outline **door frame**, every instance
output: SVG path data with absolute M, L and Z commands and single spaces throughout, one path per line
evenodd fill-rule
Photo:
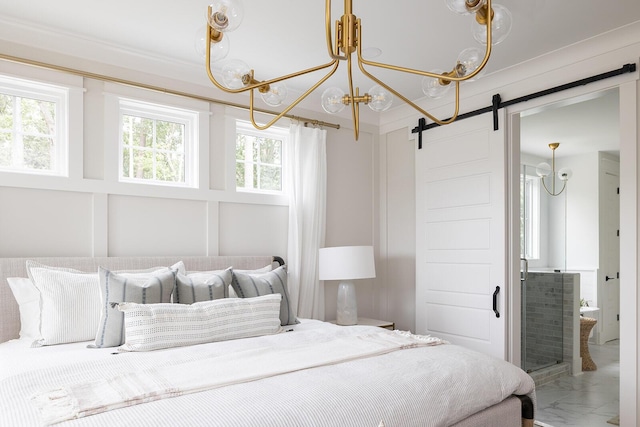
M 640 418 L 640 408 L 638 404 L 638 379 L 639 367 L 638 334 L 640 330 L 638 280 L 640 259 L 638 249 L 639 240 L 638 213 L 639 188 L 638 183 L 638 121 L 638 73 L 633 73 L 579 87 L 508 107 L 504 126 L 508 126 L 507 133 L 507 228 L 507 273 L 513 285 L 519 283 L 520 276 L 519 213 L 520 134 L 520 114 L 524 111 L 607 89 L 618 88 L 620 100 L 620 150 L 621 154 L 620 177 L 621 245 L 620 274 L 620 315 L 620 370 L 626 374 L 620 377 L 620 419 L 623 425 L 636 425 Z M 507 327 L 509 337 L 508 360 L 520 367 L 521 360 L 521 306 L 521 286 L 512 286 L 508 302 L 511 314 Z

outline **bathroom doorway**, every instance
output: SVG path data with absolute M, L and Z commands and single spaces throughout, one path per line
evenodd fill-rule
M 532 311 L 530 288 L 540 291 L 540 286 L 531 286 L 532 272 L 551 274 L 578 274 L 580 283 L 580 293 L 572 297 L 580 303 L 584 315 L 599 320 L 591 333 L 589 345 L 600 345 L 619 338 L 620 287 L 619 272 L 620 255 L 619 242 L 619 189 L 620 135 L 619 90 L 614 88 L 529 110 L 520 114 L 521 183 L 520 188 L 521 206 L 522 302 L 521 323 L 522 335 L 521 356 L 523 368 L 527 370 L 548 369 L 550 365 L 564 363 L 557 355 L 562 351 L 556 348 L 554 355 L 543 363 L 535 363 L 537 355 L 530 349 L 538 347 L 534 338 L 527 334 L 527 330 L 533 330 L 542 313 L 541 307 L 548 303 L 535 304 Z M 547 162 L 555 174 L 555 196 L 549 195 L 540 178 L 538 164 Z M 564 295 L 562 303 L 554 306 L 558 311 L 551 323 L 557 324 L 567 309 L 567 290 L 553 285 L 550 289 L 542 292 L 546 295 Z M 568 332 L 565 320 L 562 330 L 562 346 L 567 347 L 567 340 L 576 340 L 576 331 Z M 544 179 L 549 191 L 553 185 L 551 173 Z M 562 169 L 569 174 L 566 183 L 557 175 Z M 561 143 L 554 151 L 548 145 L 555 142 Z M 557 327 L 552 334 L 559 334 Z M 527 283 L 526 270 L 529 274 Z

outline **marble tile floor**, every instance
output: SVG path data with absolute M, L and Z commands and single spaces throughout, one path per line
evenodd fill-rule
M 581 375 L 575 376 L 567 375 L 536 388 L 537 404 L 536 419 L 554 427 L 613 427 L 606 422 L 617 415 L 619 410 L 619 341 L 615 340 L 602 345 L 589 344 L 589 348 L 592 358 L 598 367 L 597 371 L 585 372 Z

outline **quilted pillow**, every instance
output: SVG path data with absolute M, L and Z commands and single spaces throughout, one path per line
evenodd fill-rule
M 101 297 L 101 307 L 97 333 L 94 330 L 95 343 L 91 347 L 101 348 L 106 347 L 115 347 L 121 345 L 125 342 L 124 318 L 123 313 L 114 308 L 110 303 L 131 302 L 143 304 L 164 303 L 170 303 L 171 295 L 175 286 L 177 270 L 167 269 L 157 271 L 150 274 L 136 274 L 116 273 L 99 266 L 99 289 Z
M 287 271 L 285 266 L 281 266 L 267 273 L 258 275 L 241 273 L 233 269 L 232 287 L 239 298 L 246 298 L 279 293 L 282 297 L 280 312 L 280 318 L 282 326 L 295 324 L 299 323 L 291 306 L 287 286 Z
M 225 270 L 202 272 L 193 272 L 186 275 L 178 274 L 176 280 L 176 285 L 173 295 L 173 303 L 190 304 L 202 301 L 206 301 L 228 297 L 228 288 L 231 284 L 232 275 L 231 268 Z
M 260 297 L 243 299 L 221 299 L 199 302 L 190 305 L 178 304 L 147 304 L 127 303 L 113 304 L 124 314 L 125 342 L 118 351 L 149 351 L 159 349 L 258 336 L 278 333 L 281 329 L 279 316 L 281 296 L 274 294 Z

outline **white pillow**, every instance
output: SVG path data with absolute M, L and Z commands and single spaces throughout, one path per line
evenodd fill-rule
M 27 260 L 26 265 L 27 273 L 38 294 L 38 308 L 37 312 L 33 310 L 33 305 L 28 305 L 27 311 L 23 313 L 21 308 L 21 323 L 27 325 L 27 334 L 34 340 L 31 346 L 39 346 L 91 340 L 95 339 L 101 312 L 101 298 L 99 290 L 98 272 L 84 272 L 68 268 L 48 266 L 32 260 Z M 149 276 L 159 271 L 168 271 L 170 268 L 185 272 L 184 262 L 180 261 L 170 267 L 155 267 L 143 270 L 132 270 L 125 274 Z M 33 325 L 37 325 L 37 329 L 32 330 Z M 30 293 L 28 299 L 34 294 Z
M 16 277 L 6 279 L 19 306 L 20 318 L 21 325 L 20 332 L 20 338 L 29 338 L 34 339 L 39 335 L 40 319 L 40 293 L 33 283 L 29 278 Z
M 77 270 L 51 267 L 29 260 L 26 263 L 28 275 L 39 292 L 39 332 L 32 343 L 33 347 L 90 340 L 97 329 L 100 311 L 100 298 L 97 273 L 81 272 Z
M 121 351 L 148 351 L 166 348 L 193 345 L 212 342 L 274 334 L 281 331 L 280 314 L 281 294 L 271 294 L 254 298 L 236 299 L 220 299 L 198 302 L 190 305 L 180 304 L 147 304 L 127 303 L 113 304 L 124 313 L 125 333 L 125 343 L 117 349 Z

